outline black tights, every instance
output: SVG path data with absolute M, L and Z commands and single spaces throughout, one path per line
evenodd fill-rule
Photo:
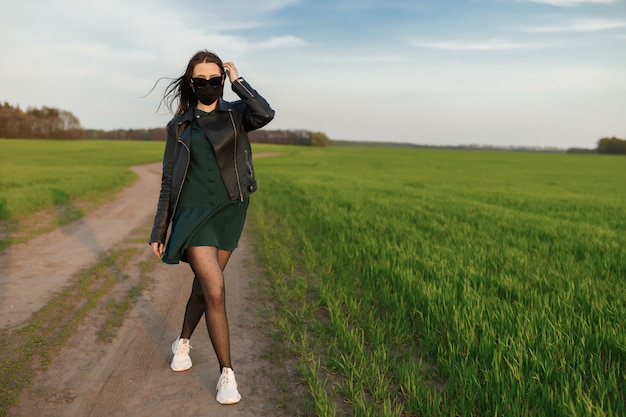
M 189 247 L 186 251 L 186 256 L 195 275 L 190 296 L 186 307 L 181 334 L 181 338 L 191 339 L 190 338 L 204 313 L 208 332 L 220 366 L 220 374 L 223 367 L 232 367 L 230 355 L 230 347 L 229 332 L 225 300 L 225 289 L 223 272 L 231 255 L 230 251 L 219 250 L 215 247 L 200 246 L 196 247 Z

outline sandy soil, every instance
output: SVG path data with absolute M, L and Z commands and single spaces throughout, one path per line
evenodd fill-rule
M 264 297 L 250 244 L 244 230 L 239 249 L 235 251 L 226 270 L 227 305 L 231 334 L 233 364 L 243 399 L 239 404 L 228 406 L 219 405 L 215 399 L 215 386 L 218 376 L 218 366 L 203 320 L 191 340 L 193 366 L 190 370 L 176 373 L 170 370 L 171 344 L 179 332 L 186 301 L 191 286 L 192 276 L 187 264 L 172 266 L 160 264 L 151 272 L 152 284 L 142 295 L 111 343 L 97 342 L 95 326 L 96 315 L 90 315 L 45 372 L 39 372 L 34 379 L 30 389 L 22 395 L 19 405 L 10 410 L 8 416 L 66 417 L 107 416 L 269 416 L 287 415 L 288 411 L 277 407 L 276 379 L 285 375 L 285 371 L 273 369 L 273 363 L 265 357 L 270 341 L 264 321 Z M 160 184 L 160 163 L 131 167 L 141 179 L 121 193 L 115 202 L 104 206 L 77 222 L 13 247 L 0 256 L 0 267 L 3 272 L 0 278 L 0 327 L 8 329 L 16 328 L 58 291 L 81 269 L 97 261 L 98 257 L 126 238 L 131 230 L 151 224 Z M 147 244 L 142 244 L 148 257 L 150 249 Z M 140 273 L 131 269 L 130 275 Z

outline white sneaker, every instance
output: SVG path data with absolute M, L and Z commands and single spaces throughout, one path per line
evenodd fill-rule
M 216 387 L 217 393 L 216 398 L 219 403 L 224 404 L 235 404 L 241 400 L 241 396 L 238 391 L 234 373 L 232 369 L 224 367 Z
M 171 369 L 174 371 L 184 371 L 189 369 L 192 367 L 192 363 L 191 359 L 189 355 L 190 349 L 192 348 L 189 342 L 189 339 L 181 339 L 179 336 L 172 345 L 172 351 L 174 355 L 171 364 Z

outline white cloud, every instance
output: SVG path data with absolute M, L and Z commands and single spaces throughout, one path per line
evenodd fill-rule
M 267 40 L 255 45 L 257 47 L 266 49 L 270 49 L 287 47 L 302 46 L 306 44 L 302 39 L 291 35 L 283 36 L 272 37 Z
M 484 41 L 474 42 L 450 41 L 433 41 L 411 40 L 410 43 L 416 47 L 450 50 L 477 51 L 489 51 L 502 50 L 547 48 L 553 46 L 553 45 L 545 43 L 518 43 L 503 39 L 493 38 Z
M 302 0 L 266 0 L 262 1 L 254 0 L 234 0 L 236 1 L 231 1 L 228 8 L 237 11 L 238 14 L 243 7 L 247 10 L 252 8 L 260 12 L 270 12 L 282 9 L 287 7 L 294 6 L 302 2 Z M 220 1 L 219 5 L 224 5 L 224 3 Z
M 525 7 L 529 14 L 517 16 L 517 8 L 506 18 L 494 22 L 492 14 L 474 15 L 469 26 L 455 19 L 465 11 L 441 6 L 446 2 L 394 0 L 384 1 L 386 13 L 379 13 L 380 0 L 343 0 L 309 9 L 303 0 L 232 0 L 227 4 L 213 0 L 112 0 L 92 3 L 81 0 L 0 0 L 0 37 L 10 40 L 1 46 L 6 59 L 0 65 L 0 75 L 4 81 L 2 99 L 22 107 L 43 105 L 67 109 L 77 115 L 85 127 L 106 129 L 163 126 L 171 116 L 163 107 L 155 114 L 167 78 L 150 95 L 144 97 L 160 77 L 177 77 L 195 51 L 205 48 L 216 51 L 224 60 L 235 62 L 239 70 L 270 102 L 278 113 L 270 128 L 305 128 L 327 132 L 333 138 L 380 140 L 417 140 L 425 143 L 462 141 L 523 143 L 524 137 L 546 143 L 593 140 L 604 134 L 623 134 L 622 109 L 626 107 L 626 76 L 622 51 L 626 22 L 618 2 L 606 0 L 508 0 L 499 3 L 532 2 L 563 7 L 613 3 L 615 13 L 603 15 L 576 14 L 565 20 L 536 20 L 538 7 Z M 355 19 L 329 19 L 329 7 L 356 17 L 355 11 L 381 24 L 374 36 L 341 36 L 341 31 L 359 35 Z M 441 8 L 457 25 L 433 21 L 412 8 Z M 320 36 L 319 27 L 337 32 L 337 36 Z M 370 123 L 372 109 L 380 114 L 381 123 Z M 601 42 L 591 43 L 597 33 L 605 34 Z M 562 134 L 544 133 L 556 125 Z M 391 21 L 399 10 L 407 18 Z M 541 36 L 550 32 L 563 32 L 566 36 Z M 31 80 L 45 79 L 45 88 Z M 572 41 L 577 47 L 559 48 Z M 518 137 L 508 137 L 512 130 L 518 131 Z M 497 37 L 496 33 L 509 33 L 509 37 Z M 230 90 L 227 99 L 238 98 Z M 467 1 L 472 7 L 481 2 Z
M 546 33 L 569 32 L 588 32 L 599 31 L 623 28 L 626 27 L 626 21 L 614 20 L 588 19 L 586 20 L 581 20 L 562 25 L 542 26 L 521 28 L 521 31 L 532 33 Z
M 602 4 L 609 4 L 616 3 L 618 0 L 527 0 L 531 2 L 546 4 L 554 6 L 563 7 L 570 7 L 585 3 Z

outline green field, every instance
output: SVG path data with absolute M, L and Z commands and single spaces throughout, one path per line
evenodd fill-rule
M 163 156 L 163 142 L 99 141 L 76 141 L 0 139 L 0 219 L 16 218 L 48 206 L 62 204 L 73 198 L 88 198 L 95 193 L 117 189 L 135 179 L 135 174 L 125 169 L 130 165 L 157 161 Z
M 275 305 L 275 356 L 296 365 L 303 384 L 285 390 L 288 397 L 297 393 L 304 415 L 334 416 L 626 416 L 626 158 L 612 156 L 352 147 L 310 148 L 254 145 L 254 151 L 282 151 L 282 156 L 255 160 L 260 191 L 253 196 L 249 218 L 259 264 L 263 267 Z M 161 159 L 164 143 L 85 141 L 73 142 L 0 140 L 0 218 L 8 220 L 74 199 L 83 199 L 133 181 L 125 166 Z
M 25 139 L 0 139 L 0 251 L 14 243 L 26 240 L 37 234 L 76 220 L 98 205 L 115 196 L 114 192 L 136 180 L 136 174 L 126 169 L 130 165 L 158 161 L 162 158 L 164 146 L 163 142 L 31 140 Z
M 251 213 L 257 237 L 257 256 L 270 278 L 279 313 L 277 334 L 286 341 L 285 352 L 294 358 L 308 386 L 309 409 L 314 415 L 402 416 L 626 416 L 626 160 L 622 157 L 474 151 L 362 148 L 331 148 L 322 150 L 295 150 L 284 156 L 256 161 L 260 190 L 253 200 Z

